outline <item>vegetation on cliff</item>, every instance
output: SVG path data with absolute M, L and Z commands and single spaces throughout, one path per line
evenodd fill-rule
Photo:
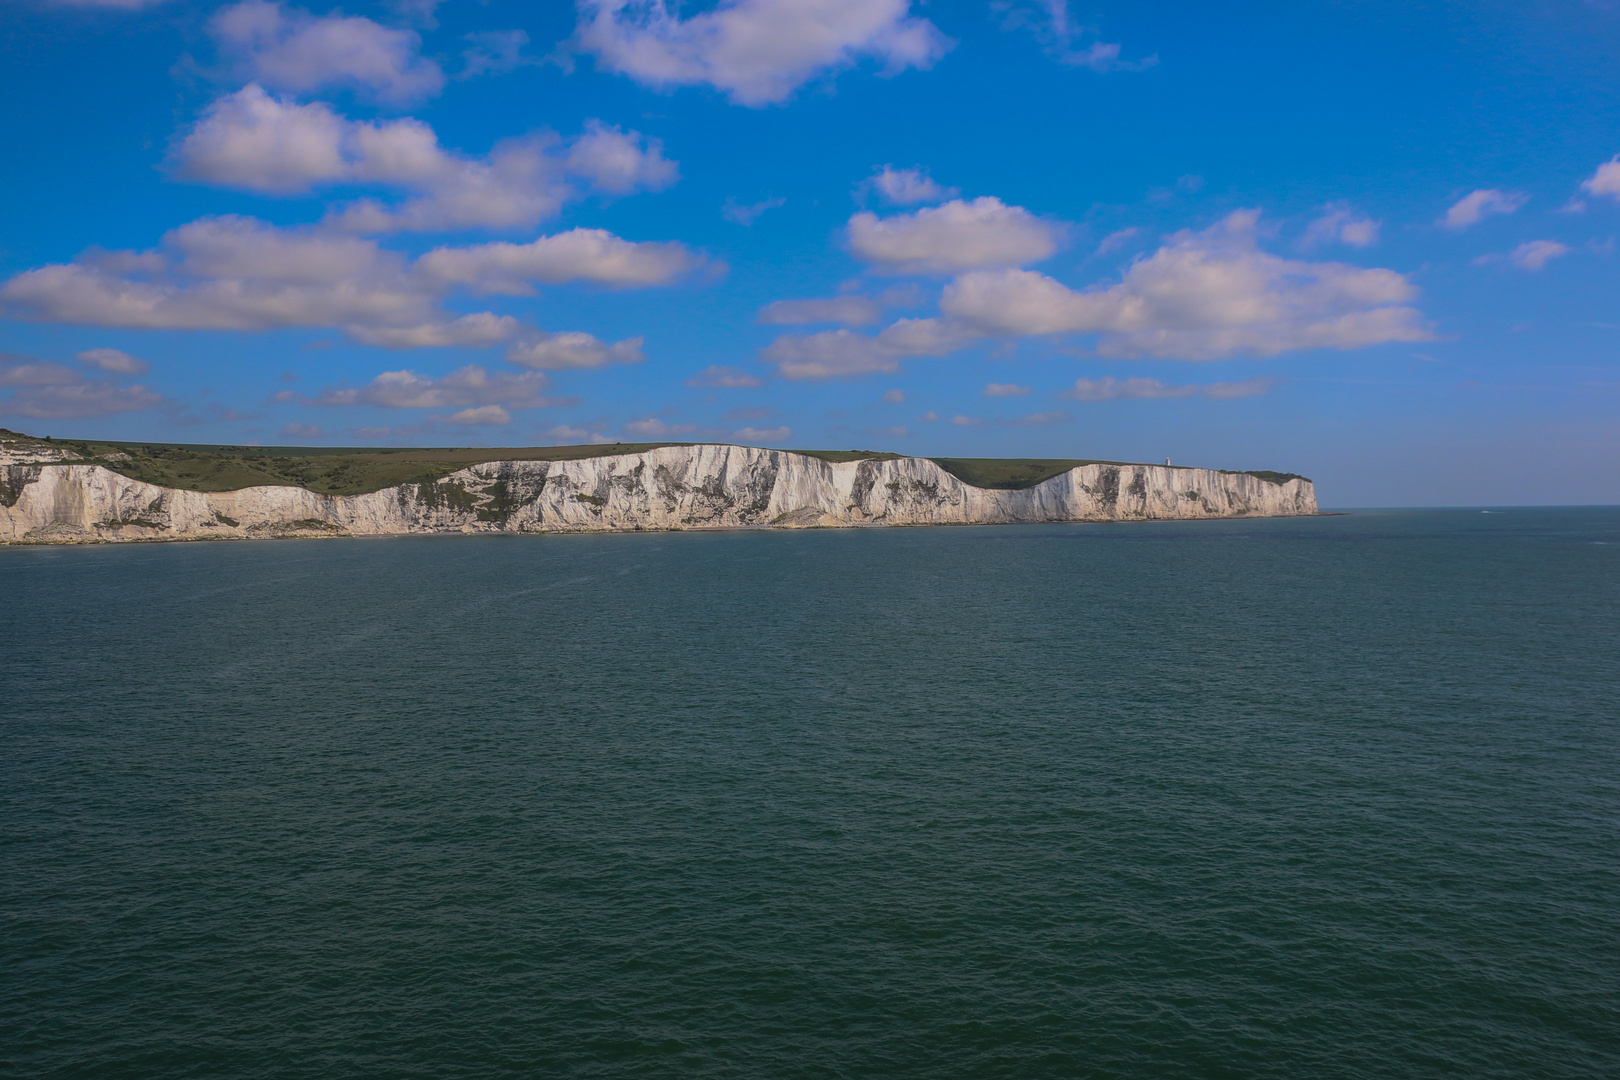
M 185 490 L 220 492 L 258 486 L 300 487 L 322 495 L 359 495 L 403 484 L 429 484 L 470 465 L 497 460 L 565 461 L 644 452 L 658 447 L 693 444 L 663 442 L 537 447 L 392 448 L 251 446 L 40 439 L 0 428 L 0 446 L 16 457 L 35 450 L 41 459 L 95 464 L 144 483 Z M 1132 463 L 1085 459 L 932 458 L 937 465 L 968 485 L 991 490 L 1024 490 L 1078 466 L 1094 464 L 1128 465 Z M 797 454 L 835 463 L 863 460 L 895 460 L 905 455 L 868 450 L 792 450 Z M 1278 485 L 1296 478 L 1297 474 L 1255 470 L 1248 474 Z

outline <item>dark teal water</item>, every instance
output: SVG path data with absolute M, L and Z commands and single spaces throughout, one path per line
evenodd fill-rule
M 1368 513 L 1310 520 L 829 532 L 265 542 L 0 551 L 0 1074 L 33 1077 L 1070 1077 L 1600 1077 L 1620 1074 L 1620 509 Z

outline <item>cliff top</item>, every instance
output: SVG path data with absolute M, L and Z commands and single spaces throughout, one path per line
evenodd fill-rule
M 257 486 L 293 486 L 332 496 L 360 494 L 406 483 L 427 483 L 473 464 L 499 460 L 572 460 L 643 452 L 665 446 L 702 445 L 690 443 L 620 443 L 578 446 L 397 448 L 249 446 L 42 439 L 0 428 L 0 464 L 28 462 L 75 462 L 99 465 L 139 481 L 167 487 L 203 491 L 225 491 Z M 970 486 L 1003 490 L 1028 488 L 1077 466 L 1092 464 L 1138 464 L 1085 459 L 933 458 L 935 463 Z M 831 462 L 897 459 L 908 455 L 868 450 L 786 451 Z M 1297 474 L 1254 470 L 1249 474 L 1279 485 L 1295 478 Z

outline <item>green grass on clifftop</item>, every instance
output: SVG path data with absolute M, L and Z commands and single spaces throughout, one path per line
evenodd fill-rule
M 136 480 L 165 487 L 212 492 L 259 486 L 294 486 L 329 495 L 362 494 L 405 483 L 428 483 L 473 464 L 497 460 L 574 460 L 647 451 L 662 446 L 693 445 L 678 443 L 624 443 L 578 446 L 495 448 L 421 448 L 263 447 L 198 444 L 42 440 L 0 429 L 7 450 L 35 446 L 83 463 L 97 464 Z M 1082 459 L 933 458 L 936 463 L 965 483 L 987 489 L 1024 489 L 1083 464 L 1132 464 Z M 906 455 L 868 450 L 827 451 L 795 450 L 791 452 L 834 463 L 864 460 L 894 460 Z M 1252 472 L 1256 476 L 1278 485 L 1296 477 L 1292 473 Z
M 1095 464 L 1130 464 L 1086 459 L 1061 459 L 933 458 L 934 462 L 963 482 L 980 488 L 1002 490 L 1018 490 L 1028 488 L 1076 467 Z

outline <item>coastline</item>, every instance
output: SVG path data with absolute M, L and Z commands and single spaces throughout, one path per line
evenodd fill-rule
M 740 528 L 826 528 L 1169 520 L 1316 515 L 1318 511 L 1313 483 L 1300 476 L 1281 482 L 1252 474 L 1175 466 L 1087 463 L 1024 488 L 981 488 L 964 482 L 931 459 L 888 456 L 831 461 L 805 453 L 719 444 L 691 444 L 571 460 L 494 460 L 477 463 L 427 482 L 398 484 L 354 495 L 331 495 L 279 484 L 213 492 L 146 484 L 101 465 L 65 461 L 6 464 L 0 496 L 0 543 L 45 544 L 382 535 L 670 531 Z

